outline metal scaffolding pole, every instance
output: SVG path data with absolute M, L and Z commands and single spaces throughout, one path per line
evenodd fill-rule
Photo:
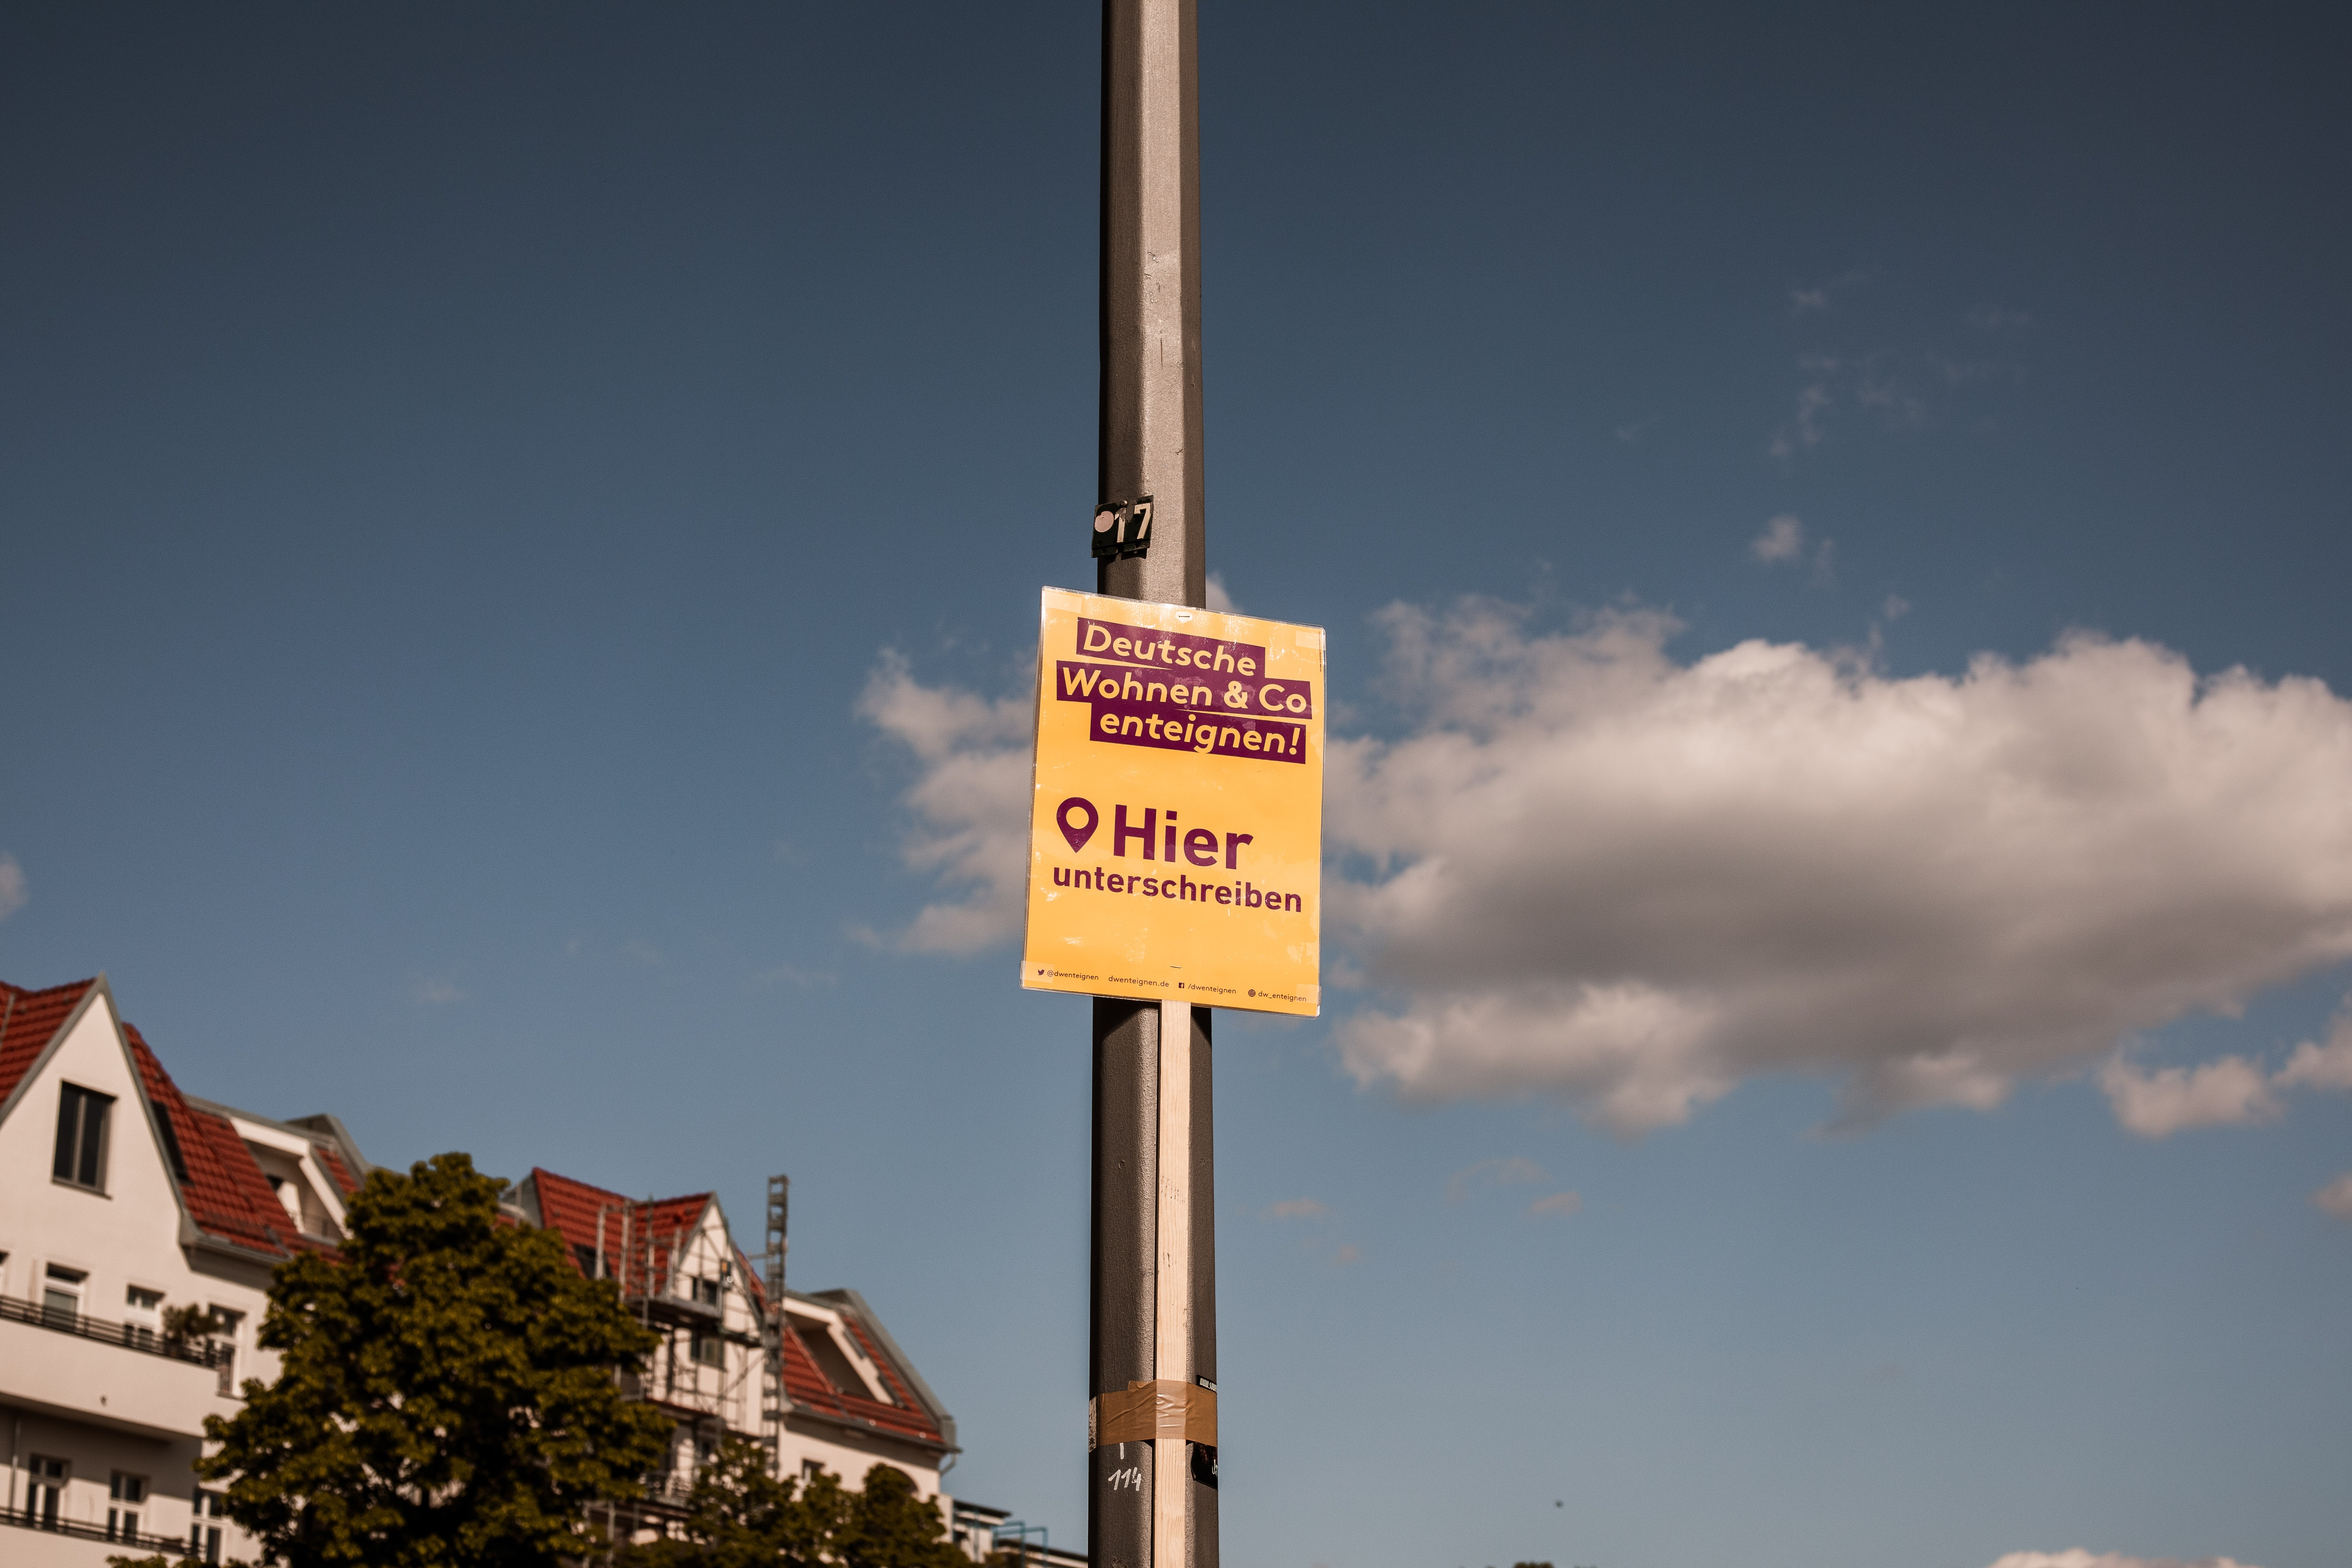
M 1106 595 L 1205 608 L 1195 7 L 1192 0 L 1105 0 L 1103 17 L 1098 502 L 1153 499 L 1150 548 L 1144 557 L 1098 563 L 1097 590 Z M 1216 1386 L 1211 1011 L 1183 1005 L 1096 998 L 1092 1016 L 1094 1096 L 1089 1393 L 1098 1397 L 1151 1379 Z M 1216 1449 L 1166 1436 L 1155 1441 L 1103 1444 L 1090 1454 L 1088 1540 L 1095 1568 L 1217 1568 Z

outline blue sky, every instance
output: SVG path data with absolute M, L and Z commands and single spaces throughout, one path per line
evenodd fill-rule
M 2352 1165 L 2335 1019 L 2352 988 L 2352 642 L 2342 629 L 2352 465 L 2344 26 L 2320 11 L 1501 8 L 1204 6 L 1201 64 L 1210 564 L 1243 609 L 1331 631 L 1335 969 L 1357 977 L 1312 1025 L 1224 1019 L 1217 1093 L 1225 1557 L 1244 1568 L 1568 1564 L 1961 1568 L 2062 1550 L 2318 1568 L 2350 1545 L 2352 1225 L 2314 1201 Z M 770 1171 L 794 1176 L 794 1280 L 864 1290 L 961 1419 L 957 1489 L 1081 1538 L 1087 1087 L 1083 1004 L 1017 992 L 1007 947 L 908 952 L 922 908 L 990 901 L 1003 814 L 931 812 L 909 794 L 957 761 L 1002 774 L 1040 584 L 1083 586 L 1094 479 L 1096 22 L 1093 8 L 14 8 L 0 24 L 0 975 L 43 985 L 100 971 L 191 1091 L 284 1116 L 331 1109 L 384 1163 L 460 1147 L 508 1175 L 537 1163 L 635 1193 L 717 1188 L 748 1228 Z M 908 847 L 962 834 L 964 879 L 910 866 Z M 1458 900 L 1508 884 L 1486 927 Z M 1457 902 L 1402 897 L 1415 867 Z

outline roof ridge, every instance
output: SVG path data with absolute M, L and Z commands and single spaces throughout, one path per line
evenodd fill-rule
M 544 1176 L 635 1207 L 659 1207 L 693 1203 L 706 1203 L 716 1196 L 715 1189 L 663 1197 L 632 1198 L 622 1193 L 535 1164 L 530 1173 L 533 1177 Z

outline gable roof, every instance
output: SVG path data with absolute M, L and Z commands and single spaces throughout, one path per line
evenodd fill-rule
M 955 1447 L 952 1422 L 855 1291 L 809 1295 L 786 1289 L 787 1300 L 803 1300 L 837 1313 L 865 1355 L 878 1369 L 896 1404 L 873 1400 L 865 1390 L 835 1386 L 787 1316 L 782 1345 L 785 1395 L 796 1413 L 951 1451 Z M 667 1252 L 679 1233 L 698 1225 L 715 1194 L 705 1193 L 656 1200 L 635 1200 L 535 1166 L 523 1184 L 536 1197 L 538 1223 L 562 1235 L 576 1268 L 589 1275 L 597 1254 L 600 1215 L 607 1274 L 622 1274 L 624 1294 L 659 1293 L 667 1289 Z M 646 1259 L 621 1262 L 617 1206 L 628 1210 L 632 1248 L 644 1237 L 656 1242 L 651 1260 L 651 1291 L 647 1293 Z M 766 1312 L 767 1294 L 756 1265 L 739 1246 L 733 1247 L 736 1275 L 758 1311 Z
M 135 1026 L 120 1024 L 170 1174 L 190 1221 L 204 1238 L 266 1258 L 285 1258 L 299 1251 L 332 1252 L 329 1244 L 299 1235 L 234 1125 L 215 1109 L 184 1096 Z M 30 990 L 0 982 L 0 1105 L 5 1105 L 58 1032 L 93 990 L 105 984 L 102 976 L 43 990 Z M 336 1149 L 314 1142 L 322 1163 L 348 1194 L 356 1187 Z
M 0 1104 L 5 1104 L 47 1045 L 100 980 L 94 977 L 42 990 L 29 990 L 0 982 Z

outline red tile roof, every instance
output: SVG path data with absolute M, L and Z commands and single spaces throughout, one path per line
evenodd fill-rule
M 42 990 L 29 990 L 0 983 L 0 1103 L 12 1094 L 37 1058 L 97 981 L 93 978 Z
M 914 1416 L 921 1410 L 921 1405 L 910 1393 L 891 1359 L 884 1354 L 865 1324 L 856 1315 L 844 1313 L 845 1321 L 868 1359 L 881 1373 L 887 1388 L 896 1403 L 893 1411 L 903 1419 Z M 921 1420 L 922 1427 L 936 1436 L 936 1429 L 926 1420 Z
M 124 1024 L 121 1031 L 130 1047 L 146 1100 L 154 1110 L 176 1183 L 197 1226 L 215 1238 L 271 1257 L 289 1257 L 293 1250 L 332 1250 L 298 1233 L 239 1135 L 225 1118 L 191 1108 L 134 1026 Z M 60 1026 L 98 982 L 92 979 L 42 990 L 29 990 L 0 982 L 0 1101 L 12 1093 Z M 336 1180 L 350 1191 L 350 1177 L 332 1151 L 320 1149 Z
M 574 1267 L 586 1275 L 601 1243 L 608 1276 L 623 1281 L 625 1294 L 662 1294 L 667 1289 L 668 1243 L 698 1220 L 713 1196 L 707 1192 L 666 1199 L 638 1201 L 534 1166 L 530 1178 L 537 1193 L 542 1225 L 560 1233 L 571 1247 Z M 655 1243 L 650 1257 L 639 1249 L 648 1241 Z
M 535 1167 L 529 1177 L 537 1192 L 542 1223 L 562 1235 L 583 1275 L 596 1252 L 599 1214 L 604 1214 L 604 1241 L 608 1275 L 621 1276 L 619 1206 L 629 1210 L 632 1248 L 646 1235 L 662 1243 L 698 1220 L 713 1195 L 708 1193 L 642 1202 Z M 909 1391 L 902 1375 L 850 1310 L 829 1303 L 840 1314 L 864 1352 L 880 1372 L 897 1404 L 887 1404 L 834 1386 L 789 1321 L 783 1341 L 785 1393 L 792 1404 L 814 1413 L 857 1422 L 887 1433 L 944 1447 L 942 1431 Z M 735 1249 L 738 1274 L 757 1311 L 766 1310 L 766 1291 L 758 1266 L 740 1247 Z M 667 1247 L 656 1246 L 653 1264 L 656 1292 L 667 1268 Z M 644 1290 L 644 1258 L 638 1258 L 638 1274 L 624 1286 L 630 1294 Z
M 314 1142 L 312 1147 L 319 1163 L 335 1184 L 341 1196 L 347 1199 L 357 1192 L 360 1184 L 352 1178 L 337 1152 L 331 1144 Z
M 783 1345 L 785 1394 L 795 1406 L 849 1418 L 891 1433 L 944 1446 L 945 1436 L 922 1403 L 911 1395 L 899 1369 L 881 1350 L 856 1312 L 837 1302 L 832 1304 L 868 1360 L 880 1373 L 897 1405 L 877 1402 L 859 1391 L 838 1389 L 818 1365 L 797 1329 L 792 1328 L 788 1316 Z M 764 1310 L 766 1294 L 748 1256 L 738 1251 L 741 1271 L 755 1301 Z
M 149 1100 L 173 1129 L 186 1171 L 180 1185 L 191 1215 L 205 1232 L 236 1246 L 278 1257 L 290 1256 L 292 1250 L 325 1250 L 320 1243 L 301 1237 L 241 1138 L 226 1118 L 191 1109 L 134 1026 L 123 1026 Z
M 817 1367 L 796 1330 L 789 1330 L 785 1337 L 785 1384 L 787 1395 L 794 1405 L 839 1415 L 890 1433 L 936 1444 L 945 1442 L 940 1430 L 908 1390 L 889 1358 L 884 1355 L 853 1312 L 836 1308 L 866 1358 L 877 1367 L 898 1404 L 884 1404 L 862 1394 L 836 1389 Z

